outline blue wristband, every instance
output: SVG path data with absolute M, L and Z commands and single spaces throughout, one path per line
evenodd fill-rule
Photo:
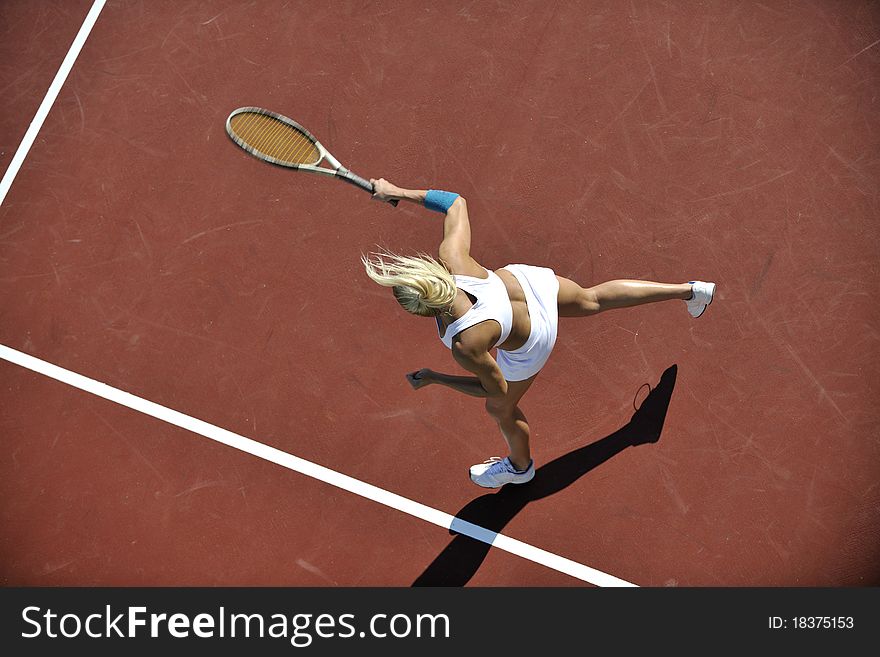
M 426 208 L 434 211 L 446 213 L 459 196 L 458 194 L 445 191 L 431 189 L 427 192 L 424 203 Z

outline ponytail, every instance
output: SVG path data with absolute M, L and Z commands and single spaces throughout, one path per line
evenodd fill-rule
M 452 276 L 445 266 L 430 256 L 421 253 L 416 256 L 402 256 L 387 252 L 370 254 L 361 258 L 368 276 L 375 282 L 385 287 L 391 287 L 395 297 L 402 307 L 410 313 L 421 316 L 437 316 L 444 312 L 448 312 L 456 296 L 456 286 Z

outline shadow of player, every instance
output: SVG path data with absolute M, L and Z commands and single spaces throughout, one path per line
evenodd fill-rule
M 484 533 L 489 541 L 531 502 L 555 494 L 573 483 L 582 476 L 628 447 L 649 443 L 655 443 L 659 440 L 677 376 L 677 365 L 672 365 L 664 371 L 657 387 L 652 390 L 627 424 L 608 436 L 564 455 L 538 468 L 534 479 L 527 484 L 503 487 L 496 493 L 486 494 L 471 501 L 456 514 L 450 532 L 456 536 L 414 582 L 412 586 L 465 586 L 475 574 L 490 549 L 490 544 L 455 531 L 456 523 L 471 523 L 489 531 Z

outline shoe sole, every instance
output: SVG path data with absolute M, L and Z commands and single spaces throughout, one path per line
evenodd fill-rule
M 534 479 L 534 473 L 532 477 L 525 481 L 514 481 L 506 482 L 498 486 L 488 486 L 478 483 L 469 473 L 469 478 L 471 482 L 480 487 L 488 489 L 496 489 L 501 488 L 505 485 L 510 484 L 515 484 L 519 485 L 523 484 L 528 483 Z
M 482 488 L 489 489 L 495 489 L 503 487 L 504 483 L 500 486 L 486 486 L 477 482 L 471 476 L 470 478 L 471 482 L 478 486 Z

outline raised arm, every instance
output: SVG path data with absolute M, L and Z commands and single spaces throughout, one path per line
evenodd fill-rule
M 443 237 L 438 250 L 439 257 L 455 273 L 470 275 L 483 276 L 483 269 L 470 257 L 471 232 L 466 202 L 461 195 L 435 190 L 412 190 L 399 187 L 383 179 L 371 179 L 374 186 L 374 197 L 381 201 L 404 200 L 422 205 L 429 209 L 444 213 Z

